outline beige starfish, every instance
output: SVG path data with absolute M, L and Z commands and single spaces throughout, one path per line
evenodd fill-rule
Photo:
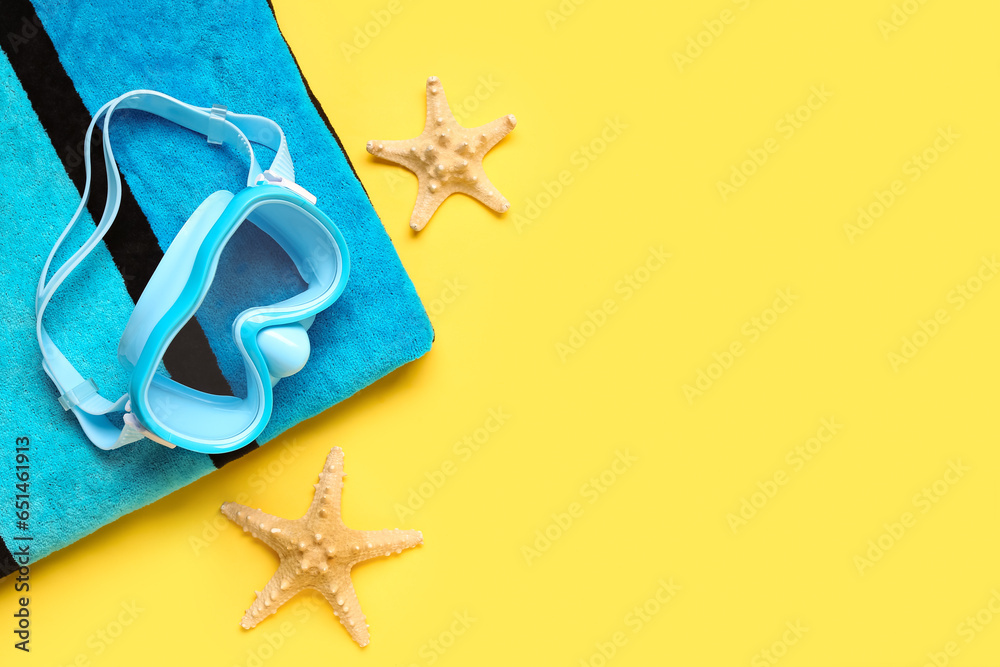
M 343 451 L 338 447 L 333 447 L 320 474 L 313 501 L 304 516 L 296 520 L 283 519 L 233 502 L 224 503 L 221 509 L 224 515 L 276 551 L 281 559 L 278 570 L 255 599 L 241 621 L 241 626 L 249 630 L 304 588 L 313 588 L 319 591 L 334 608 L 334 613 L 360 647 L 369 643 L 369 630 L 350 579 L 351 568 L 357 563 L 380 556 L 385 556 L 422 543 L 422 533 L 412 530 L 359 531 L 346 528 L 340 516 L 343 470 Z
M 485 174 L 482 163 L 485 154 L 514 128 L 516 121 L 514 115 L 503 116 L 485 125 L 471 129 L 461 126 L 455 118 L 447 102 L 440 80 L 433 76 L 427 79 L 426 118 L 424 132 L 414 139 L 395 141 L 367 141 L 367 151 L 380 158 L 400 165 L 414 172 L 418 178 L 418 194 L 410 222 L 411 229 L 421 230 L 444 200 L 453 193 L 460 192 L 477 199 L 495 211 L 502 213 L 509 209 L 510 205 Z

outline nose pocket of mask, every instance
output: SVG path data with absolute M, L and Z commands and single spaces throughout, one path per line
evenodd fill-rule
M 307 363 L 311 349 L 309 338 L 305 327 L 296 321 L 295 323 L 266 327 L 257 333 L 257 344 L 267 364 L 271 386 L 275 385 L 280 379 L 293 375 L 301 370 Z

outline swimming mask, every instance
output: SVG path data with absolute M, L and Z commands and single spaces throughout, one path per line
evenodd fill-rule
M 317 314 L 332 305 L 344 289 L 349 273 L 349 255 L 343 236 L 331 219 L 314 205 L 317 199 L 295 182 L 293 165 L 282 129 L 265 117 L 232 113 L 217 105 L 210 108 L 193 107 L 156 91 L 133 90 L 99 108 L 86 132 L 84 156 L 87 178 L 80 205 L 45 261 L 36 294 L 36 328 L 44 370 L 59 390 L 59 403 L 74 414 L 87 437 L 100 449 L 114 449 L 143 438 L 203 453 L 222 453 L 242 447 L 255 439 L 269 421 L 273 403 L 272 385 L 304 368 L 310 353 L 308 330 Z M 115 110 L 136 109 L 157 115 L 206 136 L 209 144 L 228 144 L 250 160 L 247 187 L 236 194 L 223 190 L 211 194 L 195 210 L 168 247 L 132 312 L 119 343 L 118 360 L 130 374 L 127 393 L 112 401 L 102 396 L 92 380 L 83 378 L 54 343 L 42 323 L 45 309 L 58 287 L 101 241 L 116 217 L 121 199 L 121 180 L 110 142 L 110 121 Z M 170 342 L 201 305 L 212 283 L 223 247 L 246 220 L 265 232 L 289 255 L 307 289 L 277 303 L 245 309 L 233 322 L 233 338 L 246 366 L 247 397 L 222 396 L 195 390 L 156 371 Z M 102 121 L 108 196 L 102 217 L 88 240 L 48 278 L 54 255 L 80 218 L 90 195 L 90 144 L 95 125 Z M 260 169 L 251 142 L 276 151 L 269 170 Z M 123 426 L 116 425 L 108 416 L 121 412 Z

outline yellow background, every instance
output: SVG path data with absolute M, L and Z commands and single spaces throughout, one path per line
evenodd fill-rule
M 280 27 L 354 163 L 431 317 L 437 337 L 430 354 L 246 457 L 33 566 L 33 653 L 26 657 L 4 645 L 5 664 L 178 665 L 344 665 L 752 665 L 924 665 L 931 655 L 960 667 L 1000 665 L 1000 622 L 987 607 L 1000 588 L 997 440 L 1000 280 L 989 281 L 960 309 L 953 293 L 1000 249 L 997 213 L 999 6 L 981 1 L 906 3 L 915 13 L 885 37 L 878 24 L 893 18 L 892 0 L 815 3 L 779 0 L 642 3 L 572 0 L 541 2 L 479 3 L 400 0 L 386 25 L 349 59 L 343 47 L 390 3 L 274 0 Z M 239 629 L 241 614 L 278 564 L 275 554 L 221 519 L 219 504 L 247 492 L 253 505 L 289 518 L 304 512 L 326 453 L 335 444 L 346 450 L 345 520 L 352 528 L 421 528 L 426 545 L 355 569 L 354 582 L 373 634 L 369 648 L 355 646 L 318 594 L 302 594 L 252 632 Z M 513 205 L 502 217 L 464 196 L 451 197 L 418 236 L 407 227 L 417 179 L 366 154 L 365 141 L 414 137 L 424 125 L 424 79 L 438 75 L 451 102 L 469 127 L 514 112 L 519 125 L 486 159 L 487 173 Z M 853 244 L 844 228 L 898 178 L 906 190 Z M 771 138 L 779 148 L 724 202 L 716 185 Z M 941 308 L 948 319 L 908 362 L 894 369 L 889 357 Z M 500 407 L 510 418 L 466 461 L 453 448 Z M 413 515 L 398 519 L 397 508 L 448 460 L 457 467 Z M 832 418 L 843 427 L 799 470 L 786 457 Z M 959 138 L 914 182 L 904 169 L 948 127 Z M 916 522 L 861 573 L 856 560 L 908 511 Z M 565 361 L 557 350 L 610 298 L 615 310 Z M 725 11 L 731 20 L 681 72 L 674 57 Z M 619 450 L 637 459 L 602 494 L 583 486 L 612 465 Z M 750 334 L 780 289 L 798 297 L 755 341 Z M 913 498 L 945 477 L 951 460 L 969 468 L 933 504 Z M 142 611 L 109 644 L 99 639 L 133 601 Z M 682 388 L 710 370 L 719 378 L 690 403 Z M 745 498 L 763 505 L 735 533 L 729 523 Z M 721 375 L 709 365 L 737 341 L 744 350 Z M 650 276 L 637 271 L 660 246 L 672 257 Z M 556 538 L 529 563 L 524 553 L 547 527 Z M 790 137 L 776 123 L 796 110 L 809 117 Z M 575 501 L 583 510 L 564 531 L 549 525 Z M 629 299 L 615 286 L 628 275 L 649 278 Z M 660 579 L 682 587 L 668 603 L 654 603 Z M 752 495 L 778 473 L 788 476 L 770 499 Z M 448 637 L 456 613 L 476 619 L 460 636 Z M 564 170 L 571 180 L 555 198 L 542 196 Z M 785 652 L 786 623 L 808 628 Z M 811 86 L 832 95 L 806 114 Z M 15 595 L 8 584 L 0 590 L 0 609 L 14 609 Z M 608 660 L 599 653 L 620 631 L 625 640 Z M 660 608 L 637 628 L 633 607 Z M 979 632 L 960 625 L 983 609 Z M 769 663 L 761 650 L 784 654 Z

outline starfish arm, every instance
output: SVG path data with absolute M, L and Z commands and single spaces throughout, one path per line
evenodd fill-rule
M 420 168 L 421 162 L 419 157 L 412 148 L 416 147 L 417 139 L 409 140 L 381 141 L 375 140 L 367 142 L 366 147 L 367 151 L 378 158 L 400 165 L 412 171 Z
M 294 529 L 293 522 L 283 518 L 274 516 L 258 509 L 254 509 L 234 502 L 227 502 L 222 505 L 221 510 L 224 515 L 254 537 L 263 542 L 280 555 L 287 553 L 291 533 Z
M 450 191 L 440 187 L 433 191 L 430 190 L 431 185 L 427 184 L 425 180 L 421 178 L 418 184 L 418 193 L 413 212 L 411 216 L 410 227 L 416 231 L 420 231 L 424 227 L 441 204 L 451 193 Z
M 241 620 L 241 626 L 246 629 L 253 628 L 262 620 L 275 613 L 280 606 L 290 599 L 300 590 L 301 586 L 295 584 L 296 571 L 291 561 L 283 560 L 277 571 L 265 586 L 263 590 L 258 593 L 256 598 Z
M 455 121 L 454 116 L 447 101 L 442 85 L 438 77 L 430 76 L 426 84 L 426 106 L 425 133 L 442 125 L 446 125 L 450 121 Z
M 394 530 L 364 531 L 352 531 L 352 543 L 359 548 L 353 549 L 354 555 L 351 561 L 354 564 L 378 557 L 389 556 L 394 552 L 398 553 L 405 549 L 417 546 L 423 543 L 421 531 L 393 529 Z
M 360 604 L 350 579 L 348 570 L 339 576 L 329 577 L 324 588 L 317 587 L 333 608 L 335 614 L 353 639 L 362 647 L 366 646 L 370 639 L 369 630 L 365 615 L 361 612 Z
M 313 500 L 306 513 L 306 517 L 317 517 L 320 524 L 328 524 L 334 526 L 342 525 L 340 517 L 342 492 L 344 472 L 343 466 L 344 454 L 342 449 L 333 446 L 320 473 Z
M 509 114 L 491 122 L 481 126 L 471 129 L 471 131 L 478 140 L 478 148 L 477 153 L 482 156 L 491 149 L 502 139 L 514 129 L 517 121 L 513 114 Z
M 510 207 L 510 203 L 491 182 L 484 172 L 480 171 L 475 182 L 467 185 L 463 190 L 468 195 L 478 200 L 493 210 L 499 213 L 506 212 Z

